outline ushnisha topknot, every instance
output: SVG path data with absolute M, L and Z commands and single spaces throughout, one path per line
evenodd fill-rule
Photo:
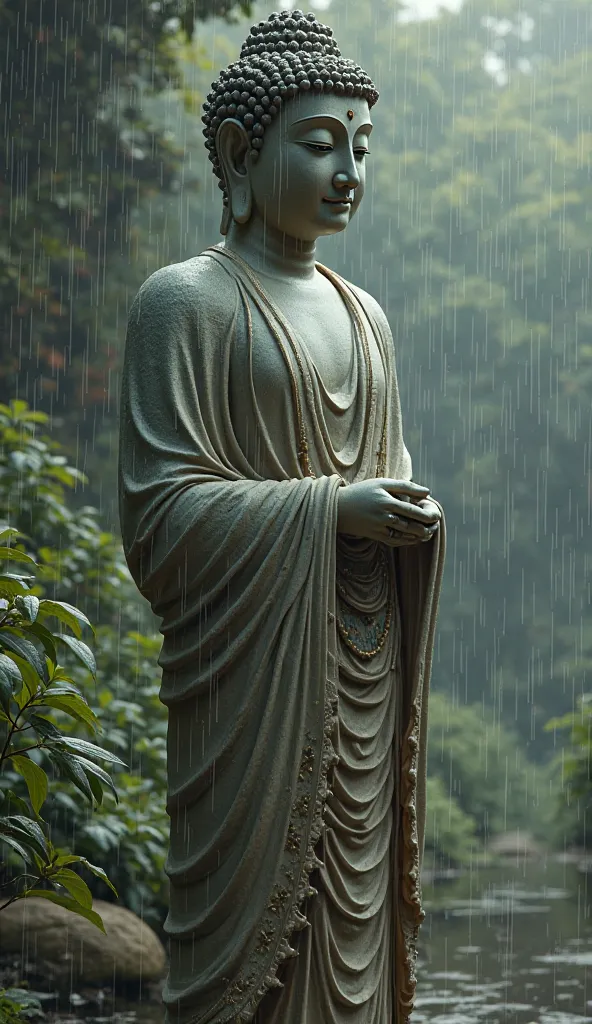
M 216 133 L 223 120 L 228 117 L 236 118 L 245 126 L 250 145 L 252 158 L 256 160 L 262 147 L 266 128 L 270 125 L 284 102 L 300 92 L 314 91 L 319 93 L 332 91 L 338 95 L 364 97 L 370 108 L 376 103 L 379 94 L 367 73 L 352 61 L 343 57 L 333 38 L 332 29 L 319 22 L 313 13 L 305 14 L 299 10 L 270 14 L 269 18 L 254 26 L 242 47 L 238 62 L 230 64 L 212 84 L 203 109 L 204 134 L 210 160 L 224 195 L 224 206 L 229 202 L 215 144 Z

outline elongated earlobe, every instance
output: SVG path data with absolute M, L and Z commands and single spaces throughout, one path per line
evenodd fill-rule
M 223 211 L 220 228 L 221 234 L 227 235 L 232 221 L 242 225 L 249 221 L 252 211 L 252 198 L 249 174 L 249 143 L 247 134 L 243 125 L 235 119 L 225 119 L 218 131 L 216 138 L 216 148 L 228 201 Z
M 222 215 L 220 226 L 220 234 L 224 236 L 228 233 L 232 217 L 231 216 L 231 212 L 229 204 L 223 206 L 223 210 Z
M 251 190 L 247 183 L 233 187 L 230 194 L 231 216 L 238 224 L 244 224 L 248 222 L 251 216 L 252 208 Z

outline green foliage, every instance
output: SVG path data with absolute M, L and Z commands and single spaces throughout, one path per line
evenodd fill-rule
M 168 817 L 165 810 L 166 794 L 166 749 L 167 713 L 159 698 L 160 681 L 157 662 L 161 639 L 132 632 L 122 637 L 109 626 L 97 629 L 97 654 L 102 676 L 109 682 L 97 689 L 94 705 L 104 727 L 109 748 L 125 759 L 130 768 L 115 775 L 119 798 L 116 810 L 104 805 L 91 815 L 74 802 L 69 788 L 57 789 L 46 813 L 52 824 L 52 832 L 66 842 L 73 833 L 74 849 L 102 866 L 113 880 L 124 903 L 158 930 L 166 915 L 168 894 L 164 866 L 168 844 Z
M 468 865 L 473 862 L 482 850 L 482 845 L 476 833 L 476 824 L 473 817 L 463 811 L 457 800 L 451 797 L 445 784 L 436 776 L 429 776 L 427 782 L 427 806 L 425 836 L 425 860 L 432 856 L 439 866 Z
M 536 767 L 527 762 L 517 735 L 493 720 L 490 713 L 484 713 L 481 706 L 455 706 L 443 693 L 431 693 L 429 702 L 428 774 L 431 779 L 438 780 L 442 788 L 432 790 L 438 806 L 442 803 L 442 793 L 450 803 L 450 815 L 454 814 L 459 844 L 464 852 L 468 852 L 467 839 L 474 836 L 480 844 L 491 835 L 518 827 L 530 827 L 538 812 L 538 773 Z M 470 820 L 473 829 L 467 831 L 466 819 Z
M 5 73 L 0 83 L 0 104 L 5 111 L 4 134 L 9 143 L 0 156 L 0 375 L 5 384 L 4 393 L 17 394 L 62 420 L 65 434 L 83 449 L 101 439 L 96 430 L 108 409 L 114 379 L 120 318 L 116 306 L 125 307 L 128 292 L 140 284 L 142 251 L 136 213 L 158 193 L 174 194 L 182 176 L 183 147 L 146 114 L 145 97 L 158 94 L 177 81 L 179 52 L 202 19 L 214 16 L 230 19 L 237 12 L 248 15 L 249 0 L 125 0 L 117 0 L 88 14 L 84 0 L 74 0 L 60 11 L 59 22 L 42 1 L 3 0 L 0 6 L 0 25 Z M 183 176 L 183 188 L 195 188 L 194 176 Z M 77 415 L 82 403 L 88 408 L 87 417 Z M 17 343 L 22 331 L 27 335 L 27 344 Z
M 82 628 L 88 629 L 90 616 L 96 621 L 96 658 L 101 667 L 101 683 L 97 682 L 85 711 L 79 707 L 72 743 L 85 743 L 88 726 L 101 724 L 111 756 L 123 759 L 130 768 L 126 772 L 116 759 L 118 802 L 115 812 L 103 800 L 89 809 L 76 798 L 77 780 L 68 772 L 69 760 L 61 761 L 63 774 L 44 799 L 44 813 L 56 845 L 72 847 L 76 854 L 99 866 L 114 882 L 123 903 L 158 928 L 165 916 L 167 896 L 163 882 L 169 823 L 165 808 L 166 780 L 166 710 L 158 698 L 160 682 L 157 665 L 160 637 L 140 631 L 153 625 L 153 616 L 146 613 L 127 569 L 119 540 L 102 528 L 97 510 L 88 507 L 72 508 L 66 495 L 83 481 L 63 455 L 60 445 L 38 432 L 48 421 L 42 412 L 32 412 L 24 402 L 12 402 L 10 407 L 0 406 L 0 518 L 11 518 L 26 535 L 27 550 L 40 561 L 34 588 L 15 597 L 29 603 L 35 629 L 39 630 L 58 613 L 72 635 L 63 634 L 58 642 L 71 659 L 70 677 L 79 688 L 88 690 L 89 674 L 94 673 L 94 658 L 87 646 L 80 646 Z M 4 784 L 22 797 L 26 781 L 13 761 L 3 774 Z M 55 695 L 48 718 L 57 727 L 68 712 L 68 695 Z M 93 896 L 103 895 L 99 878 L 89 884 Z M 69 597 L 71 603 L 53 602 L 56 593 Z
M 158 698 L 159 682 L 156 664 L 160 641 L 130 628 L 152 619 L 143 613 L 117 539 L 102 529 L 95 508 L 70 508 L 65 494 L 81 482 L 56 443 L 36 432 L 48 422 L 44 413 L 32 412 L 24 402 L 0 407 L 0 518 L 12 514 L 27 535 L 10 526 L 0 537 L 7 566 L 11 569 L 19 561 L 35 568 L 35 577 L 4 571 L 0 576 L 0 746 L 6 747 L 0 777 L 0 805 L 7 814 L 0 822 L 0 835 L 6 851 L 0 888 L 4 891 L 26 879 L 29 893 L 61 904 L 103 927 L 91 904 L 107 883 L 124 904 L 158 927 L 164 918 L 167 896 L 163 882 L 169 823 L 165 810 L 166 776 L 166 711 Z M 63 592 L 101 614 L 95 631 L 86 613 L 72 603 L 55 599 Z M 105 685 L 96 680 L 95 656 L 84 639 L 85 630 L 95 635 L 95 648 Z M 108 750 L 89 742 L 88 734 L 97 730 L 106 733 Z M 110 761 L 117 770 L 116 786 L 96 761 Z M 31 857 L 34 871 L 20 875 L 24 855 Z M 104 786 L 115 796 L 116 812 L 103 799 Z M 87 869 L 92 875 L 87 884 L 70 865 Z M 18 994 L 5 992 L 2 996 L 11 1006 Z M 41 830 L 41 810 L 52 839 Z M 94 698 L 82 696 L 94 680 Z M 62 735 L 64 720 L 75 735 Z M 38 886 L 60 886 L 58 891 Z M 15 722 L 11 747 L 7 745 Z M 54 772 L 48 781 L 47 766 Z
M 9 406 L 0 405 L 0 519 L 11 522 L 27 539 L 28 549 L 39 564 L 38 582 L 51 596 L 58 593 L 80 607 L 98 623 L 109 622 L 116 624 L 123 618 L 129 626 L 137 626 L 142 606 L 126 566 L 119 540 L 101 528 L 98 510 L 87 506 L 72 508 L 66 497 L 68 491 L 75 493 L 87 482 L 83 474 L 70 465 L 59 444 L 37 430 L 47 425 L 49 418 L 43 412 L 31 410 L 25 401 L 12 401 Z
M 587 849 L 591 845 L 587 823 L 592 805 L 592 694 L 587 693 L 578 698 L 576 711 L 550 719 L 545 726 L 546 731 L 552 732 L 569 730 L 567 749 L 561 750 L 552 763 L 553 768 L 562 781 L 563 790 L 554 799 L 554 824 L 558 841 Z
M 45 1017 L 40 1000 L 26 991 L 26 989 L 13 987 L 8 989 L 0 989 L 0 1024 L 20 1024 L 24 1021 L 34 1021 Z
M 3 851 L 3 863 L 7 864 L 6 853 L 25 865 L 25 873 L 11 877 L 1 888 L 13 890 L 0 896 L 0 912 L 16 900 L 34 897 L 45 899 L 87 919 L 104 932 L 102 918 L 93 910 L 91 889 L 72 865 L 86 869 L 118 894 L 104 870 L 84 856 L 72 854 L 51 840 L 41 812 L 47 800 L 49 784 L 47 767 L 59 778 L 69 780 L 92 804 L 101 805 L 104 785 L 118 798 L 111 778 L 95 761 L 100 760 L 125 766 L 122 760 L 88 740 L 66 736 L 51 720 L 52 710 L 82 724 L 92 736 L 100 724 L 70 673 L 60 663 L 57 652 L 65 650 L 67 660 L 75 658 L 94 678 L 96 670 L 93 652 L 82 639 L 84 629 L 95 632 L 85 614 L 68 603 L 44 598 L 40 587 L 35 587 L 35 576 L 5 570 L 0 569 L 0 845 Z M 7 1024 L 43 1016 L 39 1002 L 21 989 L 0 989 L 0 1023 Z M 35 561 L 25 549 L 18 529 L 0 523 L 0 567 L 19 563 L 37 569 Z M 11 788 L 9 776 L 24 780 L 28 800 Z M 10 764 L 12 773 L 4 771 Z
M 34 870 L 25 876 L 34 878 L 0 906 L 0 911 L 17 899 L 36 896 L 51 900 L 88 919 L 104 931 L 101 919 L 92 909 L 92 896 L 84 880 L 68 866 L 75 863 L 85 867 L 116 891 L 103 870 L 82 857 L 70 855 L 56 848 L 44 831 L 41 810 L 48 796 L 48 778 L 45 767 L 50 766 L 62 777 L 69 780 L 91 802 L 102 803 L 103 786 L 108 786 L 117 801 L 117 794 L 109 775 L 95 763 L 96 759 L 124 764 L 119 758 L 88 741 L 65 736 L 50 720 L 50 711 L 55 710 L 83 724 L 92 735 L 100 725 L 82 693 L 58 659 L 58 649 L 63 645 L 94 676 L 95 672 L 94 655 L 81 638 L 83 626 L 93 629 L 85 615 L 69 604 L 37 597 L 31 593 L 34 577 L 0 570 L 0 679 L 0 772 L 10 761 L 13 771 L 24 779 L 32 812 L 25 801 L 0 781 L 3 814 L 0 818 L 0 843 L 14 851 Z M 35 566 L 35 562 L 18 541 L 19 531 L 7 525 L 0 525 L 0 563 L 11 564 L 16 561 Z M 54 619 L 76 635 L 50 629 Z M 38 887 L 44 883 L 60 886 L 64 893 Z M 11 806 L 21 813 L 10 814 Z

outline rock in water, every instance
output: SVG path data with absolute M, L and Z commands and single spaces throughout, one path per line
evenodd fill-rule
M 544 850 L 529 831 L 518 830 L 502 833 L 492 838 L 489 843 L 489 853 L 497 856 L 533 859 L 541 859 L 544 855 Z
M 165 975 L 167 958 L 163 944 L 151 928 L 129 909 L 100 900 L 93 900 L 93 908 L 102 918 L 106 934 L 85 919 L 45 899 L 32 897 L 10 904 L 0 913 L 0 953 L 10 953 L 20 956 L 25 970 L 28 961 L 45 961 L 52 969 L 52 978 L 57 983 L 103 985 L 158 981 Z

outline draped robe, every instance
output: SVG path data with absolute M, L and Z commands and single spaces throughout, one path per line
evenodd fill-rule
M 347 649 L 337 628 L 336 580 L 341 564 L 368 566 L 379 544 L 336 534 L 338 487 L 374 476 L 386 402 L 386 477 L 411 480 L 411 459 L 404 444 L 392 338 L 382 310 L 369 295 L 346 284 L 366 323 L 375 384 L 368 408 L 364 359 L 354 350 L 347 377 L 336 394 L 326 389 L 303 339 L 295 335 L 304 375 L 284 338 L 284 354 L 270 330 L 274 319 L 246 276 L 221 253 L 212 250 L 154 273 L 141 288 L 130 309 L 122 381 L 120 437 L 120 515 L 125 554 L 135 582 L 161 620 L 161 700 L 168 709 L 168 784 L 170 909 L 165 924 L 171 955 L 163 996 L 169 1024 L 223 1024 L 254 1019 L 260 1024 L 405 1024 L 413 1008 L 417 932 L 422 919 L 420 875 L 424 835 L 428 689 L 445 545 L 444 520 L 431 542 L 386 550 L 392 615 L 387 644 L 367 662 Z M 304 476 L 297 456 L 300 440 L 286 358 L 296 379 L 315 478 Z M 366 596 L 354 573 L 349 598 L 363 612 Z

